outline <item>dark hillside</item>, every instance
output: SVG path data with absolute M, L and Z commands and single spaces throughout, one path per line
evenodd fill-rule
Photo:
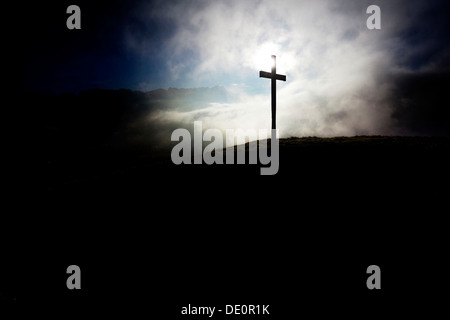
M 330 309 L 320 314 L 345 314 L 354 319 L 376 304 L 377 309 L 367 318 L 377 318 L 389 310 L 400 313 L 406 305 L 425 303 L 423 292 L 428 292 L 426 299 L 441 302 L 442 296 L 434 293 L 440 282 L 439 272 L 443 272 L 449 265 L 444 259 L 448 237 L 446 218 L 449 177 L 449 138 L 361 136 L 329 138 L 292 138 L 280 140 L 280 169 L 276 176 L 259 176 L 260 165 L 175 165 L 170 162 L 169 149 L 157 155 L 143 152 L 101 153 L 85 162 L 61 162 L 47 193 L 48 211 L 39 220 L 43 233 L 37 242 L 44 251 L 38 251 L 49 259 L 55 259 L 63 266 L 73 259 L 78 260 L 96 281 L 80 299 L 80 305 L 98 310 L 105 308 L 113 301 L 125 314 L 132 305 L 137 315 L 149 298 L 157 305 L 155 313 L 165 315 L 164 308 L 172 310 L 192 301 L 227 301 L 238 304 L 250 297 L 257 303 L 271 303 L 281 318 L 294 314 L 301 296 L 303 309 L 319 310 L 324 300 Z M 383 270 L 384 291 L 375 293 L 365 289 L 366 266 L 377 263 Z M 72 299 L 68 296 L 51 297 L 63 305 Z M 119 271 L 120 282 L 109 281 Z M 49 287 L 57 285 L 62 276 L 51 281 Z M 71 179 L 64 180 L 60 172 L 67 172 Z M 49 264 L 48 275 L 52 280 L 51 273 L 55 265 Z M 63 253 L 66 247 L 71 247 L 70 253 Z M 148 277 L 141 278 L 149 270 Z

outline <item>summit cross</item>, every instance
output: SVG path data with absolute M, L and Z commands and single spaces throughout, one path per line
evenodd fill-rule
M 260 71 L 260 77 L 267 78 L 271 79 L 271 104 L 272 124 L 272 129 L 276 129 L 276 80 L 286 81 L 286 77 L 287 76 L 283 75 L 276 74 L 276 56 L 272 54 L 273 63 L 272 67 L 272 71 L 271 73 L 263 71 Z

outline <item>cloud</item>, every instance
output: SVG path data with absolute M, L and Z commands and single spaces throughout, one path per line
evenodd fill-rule
M 417 111 L 430 101 L 426 95 L 418 97 L 411 91 L 414 86 L 408 85 L 423 74 L 435 74 L 448 60 L 449 46 L 443 44 L 449 24 L 439 14 L 444 5 L 442 1 L 429 5 L 422 1 L 330 1 L 281 1 L 191 1 L 154 2 L 148 7 L 140 7 L 140 19 L 159 19 L 172 26 L 159 46 L 166 56 L 167 69 L 173 82 L 182 80 L 186 87 L 224 85 L 234 98 L 232 102 L 214 103 L 199 110 L 180 106 L 176 113 L 161 111 L 160 118 L 175 119 L 190 127 L 194 119 L 203 120 L 206 127 L 256 129 L 270 127 L 270 81 L 258 78 L 258 70 L 270 70 L 270 54 L 277 54 L 277 72 L 287 74 L 287 83 L 277 83 L 277 122 L 282 137 L 311 135 L 324 136 L 372 134 L 424 133 L 416 126 L 410 127 L 421 113 Z M 380 5 L 382 12 L 382 30 L 368 30 L 366 26 L 366 8 L 372 4 Z M 140 42 L 132 41 L 134 35 L 128 34 L 127 39 L 142 55 L 142 50 L 136 48 L 136 43 L 140 43 L 140 48 L 152 47 L 140 36 Z M 246 83 L 238 91 L 234 83 Z M 136 34 L 141 35 L 150 32 L 145 28 Z M 441 24 L 431 28 L 433 19 Z M 408 103 L 408 97 L 414 98 L 416 103 Z M 431 130 L 434 123 L 426 126 Z

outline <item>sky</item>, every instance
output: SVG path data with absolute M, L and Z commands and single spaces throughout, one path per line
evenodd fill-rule
M 446 90 L 450 84 L 450 5 L 448 1 L 354 0 L 269 0 L 114 1 L 37 1 L 24 4 L 23 16 L 25 21 L 20 32 L 22 86 L 25 90 L 59 94 L 66 92 L 78 93 L 92 88 L 149 91 L 158 89 L 220 87 L 227 91 L 229 99 L 211 97 L 208 105 L 184 106 L 181 100 L 176 108 L 150 109 L 144 119 L 162 125 L 170 122 L 192 127 L 193 121 L 202 120 L 204 128 L 233 129 L 251 129 L 270 128 L 270 80 L 259 78 L 259 70 L 271 71 L 271 55 L 277 55 L 277 73 L 287 75 L 287 82 L 277 82 L 277 124 L 281 137 L 298 136 L 345 136 L 375 134 L 398 135 L 450 135 L 449 99 Z M 68 30 L 66 26 L 66 7 L 75 3 L 81 8 L 81 30 Z M 365 24 L 369 16 L 366 12 L 369 5 L 378 5 L 381 10 L 381 30 L 369 30 Z

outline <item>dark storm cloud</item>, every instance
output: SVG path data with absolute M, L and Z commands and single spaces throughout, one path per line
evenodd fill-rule
M 393 118 L 397 121 L 397 125 L 400 133 L 408 134 L 431 135 L 450 135 L 450 97 L 449 93 L 450 87 L 450 72 L 434 70 L 435 71 L 419 72 L 395 76 L 395 81 L 396 89 L 393 98 L 395 109 L 393 113 Z
M 66 26 L 66 20 L 69 16 L 66 12 L 67 7 L 74 1 L 44 1 L 29 1 L 22 3 L 17 12 L 20 17 L 20 25 L 15 26 L 15 30 L 21 59 L 22 85 L 24 89 L 53 93 L 74 92 L 98 87 L 105 88 L 116 88 L 127 87 L 135 65 L 134 57 L 127 56 L 122 43 L 123 26 L 129 20 L 134 4 L 133 2 L 115 0 L 109 1 L 88 1 L 82 0 L 75 2 L 81 9 L 81 30 L 69 30 Z
M 391 73 L 387 73 L 395 87 L 392 93 L 392 104 L 394 108 L 392 116 L 397 123 L 399 133 L 426 135 L 450 135 L 450 114 L 449 110 L 450 104 L 449 92 L 450 88 L 450 22 L 448 18 L 450 14 L 450 3 L 446 1 L 432 1 L 430 2 L 422 2 L 419 10 L 413 15 L 414 21 L 408 28 L 399 33 L 398 41 L 401 45 L 397 48 L 395 58 L 398 69 Z

